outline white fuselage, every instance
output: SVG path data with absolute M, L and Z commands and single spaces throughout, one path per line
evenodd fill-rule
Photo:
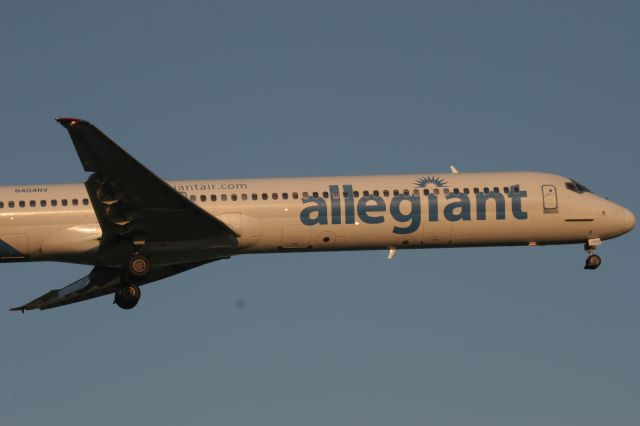
M 593 194 L 569 189 L 567 178 L 545 173 L 514 172 L 334 177 L 172 181 L 168 183 L 197 205 L 225 223 L 239 235 L 237 246 L 231 248 L 196 242 L 149 241 L 147 253 L 155 265 L 167 265 L 216 258 L 244 253 L 337 250 L 584 243 L 593 238 L 609 239 L 629 231 L 636 224 L 632 213 L 623 207 Z M 112 266 L 118 266 L 119 260 L 101 257 L 98 252 L 102 233 L 84 184 L 48 185 L 0 186 L 0 259 L 4 261 L 33 260 L 48 260 Z

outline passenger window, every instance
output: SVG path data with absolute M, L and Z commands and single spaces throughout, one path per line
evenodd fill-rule
M 253 193 L 252 196 L 252 200 L 256 201 L 257 199 L 258 201 L 258 195 L 255 193 Z
M 355 190 L 357 191 L 353 191 L 354 198 L 358 198 L 360 195 L 359 191 Z
M 319 193 L 317 192 L 313 192 L 313 198 L 319 198 Z
M 241 197 L 243 201 L 247 201 L 248 199 L 248 198 L 247 194 L 242 194 Z
M 410 191 L 408 189 L 404 189 L 403 191 L 403 195 L 405 196 L 409 196 L 410 195 Z
M 201 195 L 200 197 L 200 201 L 202 202 L 206 202 L 207 200 L 207 199 L 206 195 Z
M 494 187 L 493 190 L 493 192 L 497 194 L 498 192 L 499 194 L 500 190 L 498 187 Z
M 395 196 L 397 196 L 401 193 L 397 190 L 393 190 L 393 195 Z
M 288 198 L 288 193 L 282 193 L 282 198 L 283 200 L 287 200 Z
M 302 195 L 303 193 L 303 197 L 304 199 L 309 198 L 309 196 L 308 192 L 303 192 Z
M 504 187 L 504 189 L 503 187 L 504 193 L 509 193 L 509 189 L 508 187 Z
M 2 201 L 0 201 L 0 208 L 4 208 L 4 202 Z
M 469 194 L 470 193 L 469 188 L 464 188 L 463 192 L 466 194 Z
M 272 193 L 272 198 L 273 200 L 277 200 L 278 198 L 278 194 L 276 193 Z
M 194 195 L 190 195 L 190 197 L 189 198 L 193 201 L 195 202 L 196 200 L 196 196 Z M 64 199 L 63 201 L 63 205 L 65 205 L 64 203 Z
M 435 190 L 434 188 L 434 193 L 435 195 L 439 195 L 440 194 L 440 190 L 436 188 Z
M 213 194 L 210 196 L 210 200 L 213 202 L 217 201 L 217 195 Z
M 264 193 L 262 193 L 262 199 L 264 200 L 268 200 L 268 194 Z
M 82 202 L 84 206 L 88 206 L 89 204 L 89 200 L 85 198 L 82 201 Z M 46 202 L 45 200 L 45 204 L 46 206 Z
M 430 195 L 429 194 L 429 190 L 425 188 L 423 191 L 423 194 L 426 196 Z
M 47 204 L 46 200 L 41 200 L 40 202 L 40 206 L 42 207 L 46 207 L 47 205 Z
M 341 197 L 340 196 L 339 192 L 332 192 L 331 195 L 332 199 L 337 200 Z M 346 199 L 346 194 L 345 197 Z
M 221 201 L 227 201 L 227 196 L 226 194 L 222 194 L 221 197 Z
M 370 195 L 369 191 L 368 190 L 364 190 L 363 193 L 363 197 L 369 197 Z
M 479 194 L 479 192 L 480 192 L 478 188 L 473 188 L 473 193 L 475 194 Z
M 443 191 L 445 195 L 448 195 L 450 192 L 451 191 L 447 188 L 446 187 Z
M 31 200 L 30 203 L 30 207 L 36 207 L 36 202 L 35 200 Z
M 389 194 L 389 190 L 383 190 L 383 196 L 385 197 L 389 197 L 390 193 Z
M 73 206 L 77 206 L 79 203 L 78 204 L 78 199 L 72 199 L 72 202 Z
M 292 198 L 294 199 L 298 199 L 299 197 L 298 193 L 297 192 L 293 192 L 292 194 Z
M 519 193 L 520 191 L 520 189 L 518 185 L 517 185 L 513 187 L 513 192 L 515 193 Z
M 10 208 L 14 208 L 15 206 L 15 202 L 13 201 L 9 201 L 8 203 L 8 207 Z
M 57 200 L 53 199 L 51 201 L 51 205 L 52 207 L 56 207 L 57 205 Z
M 454 188 L 453 192 L 455 193 L 453 194 L 459 194 L 460 192 L 458 188 Z
M 20 208 L 24 208 L 26 206 L 25 201 L 19 201 L 19 206 Z
M 327 191 L 324 191 L 323 194 L 323 198 L 326 199 L 330 196 L 329 195 Z
M 237 201 L 238 197 L 237 194 L 232 194 L 231 196 L 231 200 L 233 201 Z
M 375 197 L 379 197 L 379 192 L 378 190 L 374 190 L 373 193 L 373 194 Z
M 489 194 L 490 191 L 488 187 L 485 187 L 483 190 L 483 191 L 485 194 Z

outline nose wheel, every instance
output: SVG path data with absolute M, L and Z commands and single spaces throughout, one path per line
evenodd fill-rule
M 593 254 L 587 257 L 586 262 L 584 269 L 590 270 L 594 270 L 598 268 L 601 265 L 602 261 L 601 257 L 597 255 Z
M 589 270 L 594 270 L 598 268 L 602 264 L 602 260 L 600 256 L 592 253 L 602 243 L 600 238 L 595 239 L 590 239 L 585 245 L 585 250 L 588 252 L 589 256 L 587 257 L 584 269 Z

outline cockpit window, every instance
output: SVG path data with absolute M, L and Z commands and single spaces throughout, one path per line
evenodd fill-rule
M 572 179 L 570 181 L 565 183 L 566 188 L 570 190 L 579 194 L 581 194 L 587 192 L 591 192 L 587 187 Z

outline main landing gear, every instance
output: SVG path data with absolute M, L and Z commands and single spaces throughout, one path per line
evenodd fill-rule
M 588 252 L 589 256 L 587 257 L 584 269 L 589 270 L 594 270 L 598 268 L 602 264 L 602 260 L 600 256 L 592 253 L 601 243 L 601 238 L 596 238 L 594 239 L 589 239 L 585 246 L 585 250 Z
M 151 269 L 151 264 L 148 258 L 140 254 L 135 254 L 129 259 L 128 269 L 130 274 L 135 278 L 140 278 L 144 277 L 148 274 Z
M 114 302 L 119 307 L 123 309 L 131 309 L 136 306 L 141 296 L 141 292 L 139 286 L 132 283 L 128 283 L 117 288 L 115 294 Z
M 139 286 L 134 282 L 140 282 L 145 283 L 144 279 L 149 273 L 151 269 L 151 261 L 145 256 L 136 252 L 130 257 L 126 270 L 123 268 L 120 280 L 120 286 L 115 290 L 114 304 L 123 309 L 131 309 L 136 306 L 141 296 L 141 292 Z

